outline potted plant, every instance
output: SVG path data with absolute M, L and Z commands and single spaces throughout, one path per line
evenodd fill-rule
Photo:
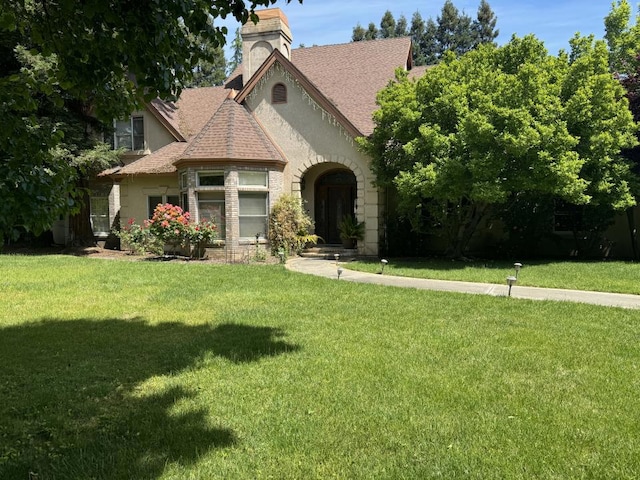
M 365 229 L 365 222 L 358 222 L 354 216 L 348 215 L 347 214 L 339 224 L 339 229 L 340 237 L 343 243 L 344 248 L 348 248 L 350 249 L 355 248 L 356 242 L 364 239 Z

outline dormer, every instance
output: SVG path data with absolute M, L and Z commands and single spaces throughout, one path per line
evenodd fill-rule
M 287 18 L 283 12 L 278 8 L 259 10 L 255 12 L 260 21 L 256 24 L 249 20 L 242 28 L 243 54 L 243 75 L 246 83 L 249 80 L 271 53 L 275 49 L 279 50 L 287 59 L 291 60 L 291 51 L 292 37 Z

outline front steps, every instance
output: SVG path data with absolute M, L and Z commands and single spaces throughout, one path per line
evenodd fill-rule
M 346 249 L 340 245 L 321 245 L 323 246 L 318 246 L 307 248 L 300 254 L 301 257 L 334 260 L 337 253 L 339 256 L 340 260 L 349 260 L 355 258 L 357 255 L 357 249 Z

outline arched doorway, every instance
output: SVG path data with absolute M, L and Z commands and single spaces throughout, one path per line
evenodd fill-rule
M 323 238 L 327 244 L 341 244 L 338 227 L 345 215 L 354 215 L 356 195 L 356 176 L 349 170 L 341 169 L 328 172 L 318 178 L 315 183 L 315 233 Z

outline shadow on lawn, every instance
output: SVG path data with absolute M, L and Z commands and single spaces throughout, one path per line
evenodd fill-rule
M 50 478 L 149 479 L 159 477 L 167 465 L 173 462 L 185 466 L 195 463 L 201 455 L 212 449 L 233 446 L 237 441 L 233 430 L 223 425 L 211 426 L 215 404 L 200 408 L 198 401 L 190 402 L 197 394 L 188 387 L 176 386 L 143 391 L 139 384 L 154 376 L 168 376 L 196 366 L 205 356 L 216 355 L 237 363 L 256 361 L 263 357 L 295 351 L 300 347 L 282 341 L 283 332 L 278 329 L 237 324 L 225 324 L 217 326 L 187 326 L 177 323 L 151 325 L 142 320 L 92 319 L 71 320 L 44 319 L 37 322 L 0 329 L 0 478 L 27 479 L 33 471 L 39 480 Z

